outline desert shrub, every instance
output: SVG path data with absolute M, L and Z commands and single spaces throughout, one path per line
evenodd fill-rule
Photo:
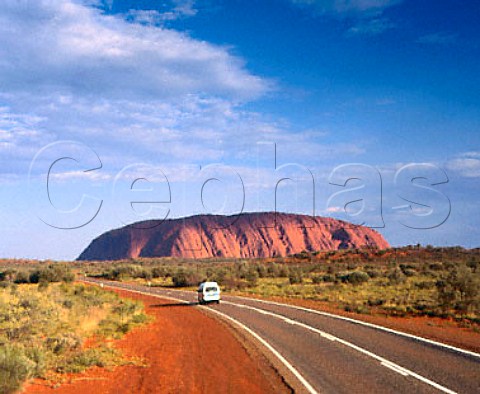
M 273 278 L 279 277 L 279 272 L 280 270 L 278 264 L 272 262 L 267 264 L 267 269 L 266 267 L 268 277 Z
M 325 276 L 324 274 L 322 278 L 324 282 L 335 282 L 335 276 L 330 274 L 326 274 Z
M 208 278 L 214 281 L 215 281 L 220 284 L 223 284 L 227 276 L 228 272 L 225 268 L 220 268 L 215 270 L 214 270 L 211 276 Z
M 328 266 L 327 271 L 328 274 L 332 274 L 332 275 L 337 273 L 337 269 L 335 265 L 332 264 Z
M 263 278 L 267 277 L 268 273 L 267 271 L 267 267 L 263 264 L 258 264 L 256 268 L 258 273 L 259 278 Z
M 425 280 L 427 281 L 421 281 L 414 284 L 415 287 L 422 290 L 435 288 L 436 284 L 435 281 L 431 281 Z
M 403 273 L 401 269 L 397 268 L 395 268 L 388 273 L 387 277 L 389 281 L 389 284 L 394 285 L 405 283 L 407 279 L 406 275 Z
M 249 287 L 255 287 L 257 284 L 259 278 L 259 274 L 257 270 L 253 267 L 246 273 L 245 278 L 247 282 Z
M 244 289 L 248 287 L 248 283 L 244 280 L 239 279 L 231 276 L 227 276 L 222 283 L 224 287 L 225 290 L 240 290 Z
M 140 268 L 136 266 L 130 265 L 120 265 L 110 269 L 106 272 L 105 272 L 103 276 L 111 280 L 121 280 L 129 278 L 134 278 L 138 277 L 138 275 Z
M 174 287 L 185 287 L 198 285 L 202 280 L 202 277 L 200 276 L 196 273 L 192 271 L 187 271 L 183 269 L 179 269 L 174 275 L 173 273 L 172 279 Z
M 155 267 L 151 269 L 152 278 L 156 278 L 165 277 L 166 275 L 166 271 L 164 267 Z
M 151 280 L 153 277 L 152 270 L 151 270 L 147 268 L 142 268 L 144 269 L 139 270 L 136 277 L 141 278 L 147 280 Z
M 59 369 L 59 372 L 70 372 L 77 373 L 82 372 L 86 369 L 93 366 L 103 367 L 104 363 L 102 358 L 100 354 L 93 350 L 88 350 L 79 354 L 73 358 L 72 362 L 65 366 L 61 366 Z
M 87 368 L 95 366 L 100 367 L 105 367 L 110 363 L 115 362 L 117 356 L 114 350 L 105 346 L 102 346 L 98 348 L 91 348 L 84 351 L 80 353 L 73 357 L 71 361 L 67 364 L 60 364 L 57 368 L 57 372 L 68 373 L 77 373 L 85 371 Z
M 183 270 L 179 270 L 177 273 L 172 276 L 172 280 L 175 287 L 185 287 L 189 285 L 189 282 L 187 277 L 187 273 Z
M 293 269 L 295 270 L 290 270 L 289 276 L 288 276 L 290 284 L 299 284 L 303 283 L 303 275 L 302 271 L 298 269 Z
M 365 271 L 370 278 L 376 278 L 381 276 L 383 274 L 379 271 L 374 269 L 369 269 Z
M 433 262 L 428 265 L 428 268 L 432 271 L 442 271 L 444 268 L 443 264 L 440 262 Z
M 45 350 L 39 346 L 29 346 L 24 349 L 24 353 L 27 358 L 32 362 L 30 370 L 31 376 L 36 377 L 42 377 L 45 373 L 48 367 L 48 359 Z
M 466 264 L 471 269 L 473 273 L 476 273 L 479 266 L 480 266 L 480 262 L 479 261 L 474 259 L 470 259 Z
M 248 271 L 249 271 L 249 267 L 247 263 L 245 261 L 241 261 L 235 266 L 235 270 L 234 273 L 237 277 L 241 279 L 245 279 L 246 276 Z
M 141 324 L 145 323 L 149 321 L 149 317 L 145 314 L 143 313 L 139 313 L 141 314 L 137 314 L 133 315 L 132 319 L 132 323 L 135 325 Z
M 61 333 L 54 337 L 47 338 L 46 343 L 47 348 L 54 353 L 58 354 L 73 350 L 80 348 L 82 341 L 80 337 L 75 334 L 71 333 Z
M 401 270 L 406 277 L 412 277 L 416 275 L 417 273 L 418 272 L 414 269 L 410 268 L 405 268 Z
M 28 272 L 24 271 L 21 271 L 17 272 L 14 278 L 14 283 L 19 284 L 31 283 L 30 282 L 30 276 Z
M 367 282 L 370 278 L 368 274 L 362 271 L 355 271 L 348 273 L 342 277 L 342 281 L 346 283 L 349 283 L 353 285 L 358 285 Z
M 283 278 L 288 278 L 290 274 L 290 270 L 288 266 L 284 265 L 282 265 L 279 270 L 278 275 L 278 277 Z
M 312 279 L 312 283 L 317 284 L 319 284 L 323 282 L 324 280 L 324 276 L 320 275 L 315 275 L 310 279 Z
M 0 392 L 5 394 L 14 393 L 31 374 L 34 367 L 34 362 L 28 359 L 20 347 L 6 345 L 0 348 Z
M 30 273 L 29 280 L 30 283 L 50 282 L 72 282 L 75 278 L 74 274 L 69 267 L 63 265 L 59 265 L 55 264 L 42 269 L 36 270 Z
M 436 285 L 438 293 L 438 300 L 440 305 L 444 310 L 451 309 L 455 309 L 462 312 L 468 312 L 480 309 L 480 275 L 473 273 L 471 269 L 463 263 L 453 269 L 447 276 L 437 281 Z
M 370 299 L 370 297 L 367 301 L 367 305 L 370 306 L 380 306 L 385 304 L 386 300 L 384 299 Z

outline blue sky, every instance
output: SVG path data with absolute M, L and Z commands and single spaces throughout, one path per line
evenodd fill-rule
M 421 244 L 479 246 L 480 148 L 480 26 L 480 5 L 477 1 L 345 0 L 273 0 L 257 1 L 213 0 L 117 1 L 83 0 L 5 1 L 0 4 L 0 151 L 1 172 L 0 257 L 74 259 L 92 239 L 107 230 L 144 219 L 159 217 L 178 217 L 200 213 L 230 213 L 275 210 L 275 186 L 282 179 L 277 188 L 277 210 L 337 217 L 375 227 L 394 245 Z

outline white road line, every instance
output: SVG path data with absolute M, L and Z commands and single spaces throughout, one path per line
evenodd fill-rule
M 270 312 L 247 305 L 233 303 L 225 300 L 222 303 L 229 305 L 254 311 L 262 314 L 271 316 L 282 320 L 290 324 L 299 326 L 303 328 L 316 333 L 331 340 L 334 340 L 344 345 L 370 357 L 380 361 L 381 365 L 391 369 L 398 373 L 402 374 L 404 376 L 410 376 L 440 390 L 441 391 L 450 394 L 455 394 L 455 392 L 439 384 L 416 373 L 390 361 L 352 343 L 337 337 L 311 326 L 288 318 L 287 317 Z
M 309 382 L 294 368 L 292 364 L 287 361 L 281 354 L 266 341 L 256 333 L 248 327 L 242 323 L 235 319 L 217 310 L 204 307 L 201 307 L 206 309 L 210 312 L 215 313 L 230 321 L 238 326 L 247 332 L 256 339 L 276 356 L 290 371 L 302 384 L 306 388 L 309 393 L 313 394 L 317 394 L 317 392 Z
M 395 366 L 385 362 L 382 362 L 381 364 L 386 367 L 393 370 L 394 371 L 404 376 L 409 376 L 409 374 L 408 373 L 404 371 L 399 369 Z
M 399 336 L 403 336 L 433 345 L 478 358 L 480 358 L 480 353 L 470 351 L 429 339 L 411 334 L 399 331 L 378 325 L 347 317 L 330 313 L 294 305 L 247 297 L 237 296 L 230 296 L 232 297 L 252 301 L 295 309 L 307 312 L 342 320 L 376 329 L 394 334 Z
M 310 394 L 319 394 L 313 387 L 298 371 L 294 366 L 290 363 L 272 346 L 264 339 L 255 332 L 237 320 L 223 313 L 213 309 L 201 306 L 198 307 L 206 311 L 215 313 L 223 318 L 228 320 L 235 324 L 247 332 L 257 340 L 279 359 L 279 360 L 301 383 Z M 104 284 L 104 287 L 123 290 L 135 293 L 169 300 L 187 304 L 189 303 L 189 301 L 161 295 L 153 293 L 145 292 L 124 287 L 108 285 Z M 97 284 L 99 283 L 86 281 L 84 282 Z

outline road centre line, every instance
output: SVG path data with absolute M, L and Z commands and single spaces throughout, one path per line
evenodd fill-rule
M 342 320 L 372 328 L 391 333 L 400 336 L 402 336 L 432 345 L 470 356 L 480 358 L 480 353 L 475 352 L 463 349 L 450 345 L 411 334 L 392 329 L 375 324 L 331 313 L 294 305 L 248 297 L 238 296 L 233 296 L 236 298 L 252 301 L 295 309 L 336 319 Z
M 455 392 L 435 382 L 384 358 L 369 351 L 350 342 L 334 336 L 330 334 L 301 322 L 293 320 L 278 314 L 253 307 L 248 305 L 238 304 L 223 300 L 222 303 L 241 308 L 252 310 L 259 313 L 277 318 L 290 324 L 299 326 L 303 328 L 316 333 L 332 341 L 335 341 L 355 350 L 379 361 L 381 365 L 390 369 L 404 376 L 410 376 L 427 384 L 443 392 L 450 394 L 455 394 Z

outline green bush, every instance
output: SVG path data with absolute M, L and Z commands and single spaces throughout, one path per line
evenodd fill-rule
M 58 354 L 77 349 L 79 349 L 82 343 L 81 338 L 76 335 L 72 333 L 63 333 L 53 337 L 47 338 L 46 342 L 47 348 L 51 350 L 53 353 Z
M 162 267 L 153 267 L 151 271 L 152 278 L 156 278 L 165 277 L 166 275 L 166 270 Z
M 372 269 L 368 269 L 366 272 L 369 277 L 372 278 L 376 278 L 381 276 L 381 272 L 377 270 Z
M 384 299 L 368 299 L 367 301 L 367 305 L 372 306 L 380 306 L 384 304 L 385 304 L 386 300 Z
M 0 348 L 0 393 L 5 394 L 13 393 L 20 388 L 21 384 L 30 376 L 35 366 L 34 362 L 28 359 L 20 348 L 8 345 Z
M 295 270 L 290 270 L 289 276 L 288 276 L 290 284 L 299 284 L 303 283 L 303 274 L 301 270 L 299 269 L 293 269 Z
M 99 348 L 94 348 L 88 349 L 77 355 L 67 364 L 60 365 L 56 368 L 58 372 L 66 373 L 77 373 L 85 371 L 87 368 L 95 366 L 100 367 L 104 367 L 107 365 L 108 361 L 115 358 L 115 351 L 111 349 L 104 346 Z
M 256 267 L 258 274 L 259 278 L 264 278 L 268 276 L 267 268 L 264 264 L 260 264 Z
M 278 273 L 278 277 L 282 278 L 286 278 L 289 277 L 290 273 L 289 267 L 285 265 L 281 266 Z
M 387 276 L 388 280 L 391 285 L 395 285 L 404 283 L 407 279 L 406 275 L 402 272 L 402 270 L 398 268 L 394 268 Z
M 41 269 L 31 272 L 29 279 L 29 283 L 38 283 L 45 282 L 49 283 L 56 282 L 72 282 L 75 278 L 74 274 L 68 266 L 62 265 L 56 265 L 51 265 L 46 268 Z
M 25 271 L 20 271 L 18 272 L 17 272 L 14 278 L 14 283 L 19 284 L 23 284 L 30 283 L 30 275 Z
M 417 273 L 415 269 L 407 268 L 403 269 L 402 270 L 402 271 L 406 277 L 412 277 L 416 275 Z
M 468 312 L 480 309 L 480 275 L 475 273 L 467 266 L 462 264 L 452 270 L 447 276 L 436 283 L 438 294 L 438 299 L 443 310 L 454 309 L 463 312 Z
M 257 284 L 259 278 L 259 274 L 257 270 L 255 269 L 251 269 L 246 273 L 245 278 L 247 282 L 249 287 L 255 287 Z
M 267 264 L 267 269 L 266 267 L 268 277 L 273 278 L 279 277 L 279 268 L 278 264 L 271 262 Z
M 46 371 L 48 367 L 48 363 L 46 353 L 44 349 L 38 346 L 28 346 L 24 351 L 26 357 L 33 362 L 31 370 L 31 375 L 34 377 L 42 377 Z
M 183 269 L 179 269 L 177 272 L 172 275 L 172 279 L 174 287 L 182 287 L 195 286 L 199 284 L 202 280 L 202 277 L 200 276 L 196 273 L 192 271 L 187 271 Z
M 366 273 L 362 271 L 353 271 L 344 276 L 343 280 L 344 282 L 349 283 L 353 285 L 358 285 L 367 282 L 370 278 L 370 276 Z

